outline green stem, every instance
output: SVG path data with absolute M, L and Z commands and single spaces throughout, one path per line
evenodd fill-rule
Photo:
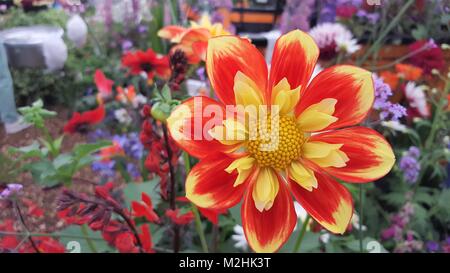
M 306 233 L 306 230 L 308 225 L 311 218 L 308 214 L 303 224 L 296 241 L 295 244 L 293 251 L 293 253 L 298 253 L 299 249 L 300 251 L 301 244 L 303 240 Z
M 169 0 L 169 4 L 172 16 L 172 23 L 175 25 L 179 24 L 178 23 L 178 14 L 176 5 L 174 0 Z
M 202 226 L 200 215 L 198 208 L 193 204 L 192 205 L 192 210 L 194 214 L 195 218 L 195 223 L 197 232 L 200 238 L 202 248 L 205 253 L 209 253 L 208 246 Z
M 82 233 L 89 247 L 93 253 L 98 253 L 97 249 L 94 242 L 89 238 L 88 234 L 88 230 L 87 225 L 82 225 L 81 228 Z
M 202 225 L 201 220 L 201 218 L 197 207 L 193 204 L 192 205 L 192 212 L 194 213 L 196 230 L 200 238 L 201 243 L 203 251 L 206 253 L 209 253 L 208 246 Z M 189 154 L 185 152 L 183 152 L 183 158 L 185 167 L 186 175 L 190 174 L 191 167 Z
M 359 186 L 359 199 L 360 203 L 359 220 L 359 242 L 360 252 L 362 253 L 364 252 L 363 245 L 363 231 L 362 227 L 363 219 L 363 187 L 361 183 Z
M 406 12 L 411 5 L 416 1 L 414 0 L 409 0 L 402 8 L 388 25 L 381 33 L 378 38 L 373 44 L 366 52 L 361 59 L 357 61 L 357 65 L 360 66 L 369 58 L 369 56 L 375 52 L 376 52 L 383 40 L 395 26 L 397 26 L 401 18 Z

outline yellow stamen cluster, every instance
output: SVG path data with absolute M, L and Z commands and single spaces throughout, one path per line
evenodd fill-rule
M 250 140 L 248 144 L 248 150 L 261 167 L 272 167 L 279 170 L 285 170 L 290 164 L 290 163 L 300 157 L 302 145 L 305 143 L 306 139 L 303 133 L 297 125 L 293 117 L 285 116 L 271 119 L 269 115 L 267 122 L 259 123 L 255 126 L 255 133 L 250 135 Z

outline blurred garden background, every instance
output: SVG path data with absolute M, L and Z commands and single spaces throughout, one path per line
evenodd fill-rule
M 392 146 L 397 160 L 391 172 L 373 184 L 344 184 L 353 195 L 355 212 L 345 234 L 334 236 L 309 217 L 300 204 L 294 203 L 299 224 L 279 252 L 368 252 L 423 253 L 450 252 L 450 137 L 449 133 L 450 45 L 450 0 L 393 0 L 389 1 L 339 0 L 233 0 L 60 0 L 0 0 L 0 109 L 3 125 L 0 129 L 0 252 L 123 252 L 251 252 L 243 232 L 240 205 L 227 210 L 199 209 L 186 198 L 184 185 L 187 172 L 199 161 L 179 148 L 167 132 L 166 119 L 177 105 L 191 97 L 199 95 L 214 97 L 202 54 L 196 54 L 195 41 L 186 42 L 179 36 L 167 37 L 160 31 L 169 25 L 206 30 L 208 35 L 233 34 L 250 39 L 270 64 L 276 40 L 282 35 L 298 28 L 312 36 L 321 51 L 315 73 L 337 64 L 353 64 L 373 72 L 375 102 L 364 124 L 382 134 Z

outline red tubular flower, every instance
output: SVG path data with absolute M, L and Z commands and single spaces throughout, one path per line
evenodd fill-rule
M 154 253 L 152 239 L 149 225 L 145 224 L 141 226 L 141 232 L 139 235 L 139 237 L 141 241 L 143 249 L 148 253 Z
M 70 120 L 66 124 L 64 127 L 64 132 L 69 134 L 73 134 L 77 132 L 82 132 L 82 133 L 86 132 L 88 126 L 97 124 L 103 121 L 106 115 L 104 105 L 99 105 L 96 109 L 84 112 L 83 113 L 75 112 Z
M 178 209 L 173 210 L 171 209 L 167 209 L 165 215 L 170 218 L 172 221 L 173 222 L 178 225 L 184 225 L 188 224 L 194 220 L 194 216 L 192 212 L 193 211 L 190 211 L 184 214 L 180 215 L 179 216 L 180 210 Z
M 170 75 L 170 70 L 169 61 L 167 56 L 160 56 L 151 49 L 146 50 L 148 51 L 139 51 L 126 53 L 122 58 L 122 66 L 129 68 L 131 75 L 138 75 L 144 72 L 147 74 L 148 79 L 152 80 L 155 74 L 160 77 L 167 79 Z
M 158 223 L 159 221 L 159 216 L 155 213 L 151 199 L 144 191 L 141 196 L 141 198 L 142 202 L 133 201 L 132 204 L 132 208 L 136 217 L 145 217 L 149 222 Z
M 98 92 L 99 92 L 98 97 L 99 101 L 103 103 L 103 100 L 112 96 L 112 86 L 114 85 L 114 81 L 111 80 L 107 78 L 103 72 L 99 69 L 98 68 L 95 72 L 94 77 L 94 81 L 96 85 Z
M 219 209 L 219 210 L 203 208 L 198 208 L 201 215 L 202 215 L 215 225 L 218 225 L 219 221 L 219 215 L 224 214 L 225 214 L 229 211 L 226 209 Z M 184 202 L 191 202 L 185 197 L 179 197 L 178 196 L 177 201 Z
M 167 121 L 172 136 L 181 148 L 200 159 L 186 178 L 186 197 L 198 207 L 213 209 L 227 209 L 239 203 L 243 197 L 241 212 L 243 227 L 248 242 L 252 249 L 258 252 L 273 252 L 278 250 L 289 238 L 297 222 L 292 195 L 309 214 L 324 227 L 334 233 L 344 233 L 353 215 L 353 202 L 350 192 L 335 178 L 354 183 L 364 183 L 374 181 L 386 175 L 395 163 L 395 157 L 389 143 L 379 134 L 372 129 L 356 126 L 365 119 L 374 102 L 374 86 L 371 73 L 363 69 L 348 65 L 338 65 L 324 70 L 309 83 L 319 55 L 319 49 L 311 37 L 298 29 L 280 37 L 276 43 L 273 55 L 270 74 L 263 56 L 247 39 L 231 36 L 216 37 L 209 40 L 206 61 L 208 75 L 219 101 L 206 97 L 197 97 L 189 99 L 175 109 Z M 273 117 L 267 113 L 261 115 L 258 123 L 251 114 L 238 116 L 229 115 L 225 106 L 270 106 L 278 106 L 279 112 Z M 264 128 L 260 120 L 267 120 L 268 125 Z M 244 122 L 247 116 L 251 116 L 250 122 Z M 221 113 L 211 114 L 212 108 Z M 196 135 L 201 130 L 201 137 Z M 277 117 L 279 122 L 273 124 Z
M 429 75 L 434 68 L 441 71 L 445 68 L 445 60 L 444 55 L 442 50 L 439 46 L 435 45 L 434 46 L 430 45 L 430 48 L 420 52 L 412 56 L 408 59 L 410 63 L 422 69 L 425 73 Z M 421 40 L 409 45 L 410 52 L 416 51 L 424 47 L 428 43 L 434 43 L 426 40 Z

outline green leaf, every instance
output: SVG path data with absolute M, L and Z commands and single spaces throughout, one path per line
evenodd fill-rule
M 84 157 L 91 154 L 96 152 L 103 148 L 113 145 L 111 141 L 99 141 L 99 142 L 87 144 L 80 144 L 74 147 L 74 148 L 73 152 L 76 160 L 80 160 Z
M 72 155 L 70 154 L 62 154 L 58 156 L 53 160 L 53 165 L 55 169 L 58 169 L 62 167 L 73 163 L 74 161 L 74 159 Z
M 64 138 L 64 135 L 61 136 L 54 141 L 53 145 L 55 150 L 58 152 L 61 150 L 62 143 Z
M 88 241 L 85 237 L 89 238 L 90 242 L 94 245 L 96 250 L 98 253 L 115 252 L 107 243 L 103 238 L 100 231 L 93 231 L 89 228 L 86 236 L 83 234 L 82 227 L 73 225 L 66 228 L 57 233 L 62 235 L 59 241 L 67 247 L 74 243 L 79 244 L 81 253 L 93 253 L 92 249 L 89 246 Z
M 162 96 L 166 103 L 167 102 L 168 102 L 172 100 L 171 90 L 170 89 L 168 85 L 167 84 L 165 85 L 164 86 L 161 91 Z
M 131 207 L 131 202 L 134 201 L 140 201 L 142 192 L 144 192 L 148 194 L 152 200 L 153 206 L 156 207 L 160 204 L 161 200 L 158 184 L 157 184 L 155 180 L 153 181 L 146 182 L 140 183 L 128 183 L 124 189 L 124 194 L 126 203 L 128 207 Z

